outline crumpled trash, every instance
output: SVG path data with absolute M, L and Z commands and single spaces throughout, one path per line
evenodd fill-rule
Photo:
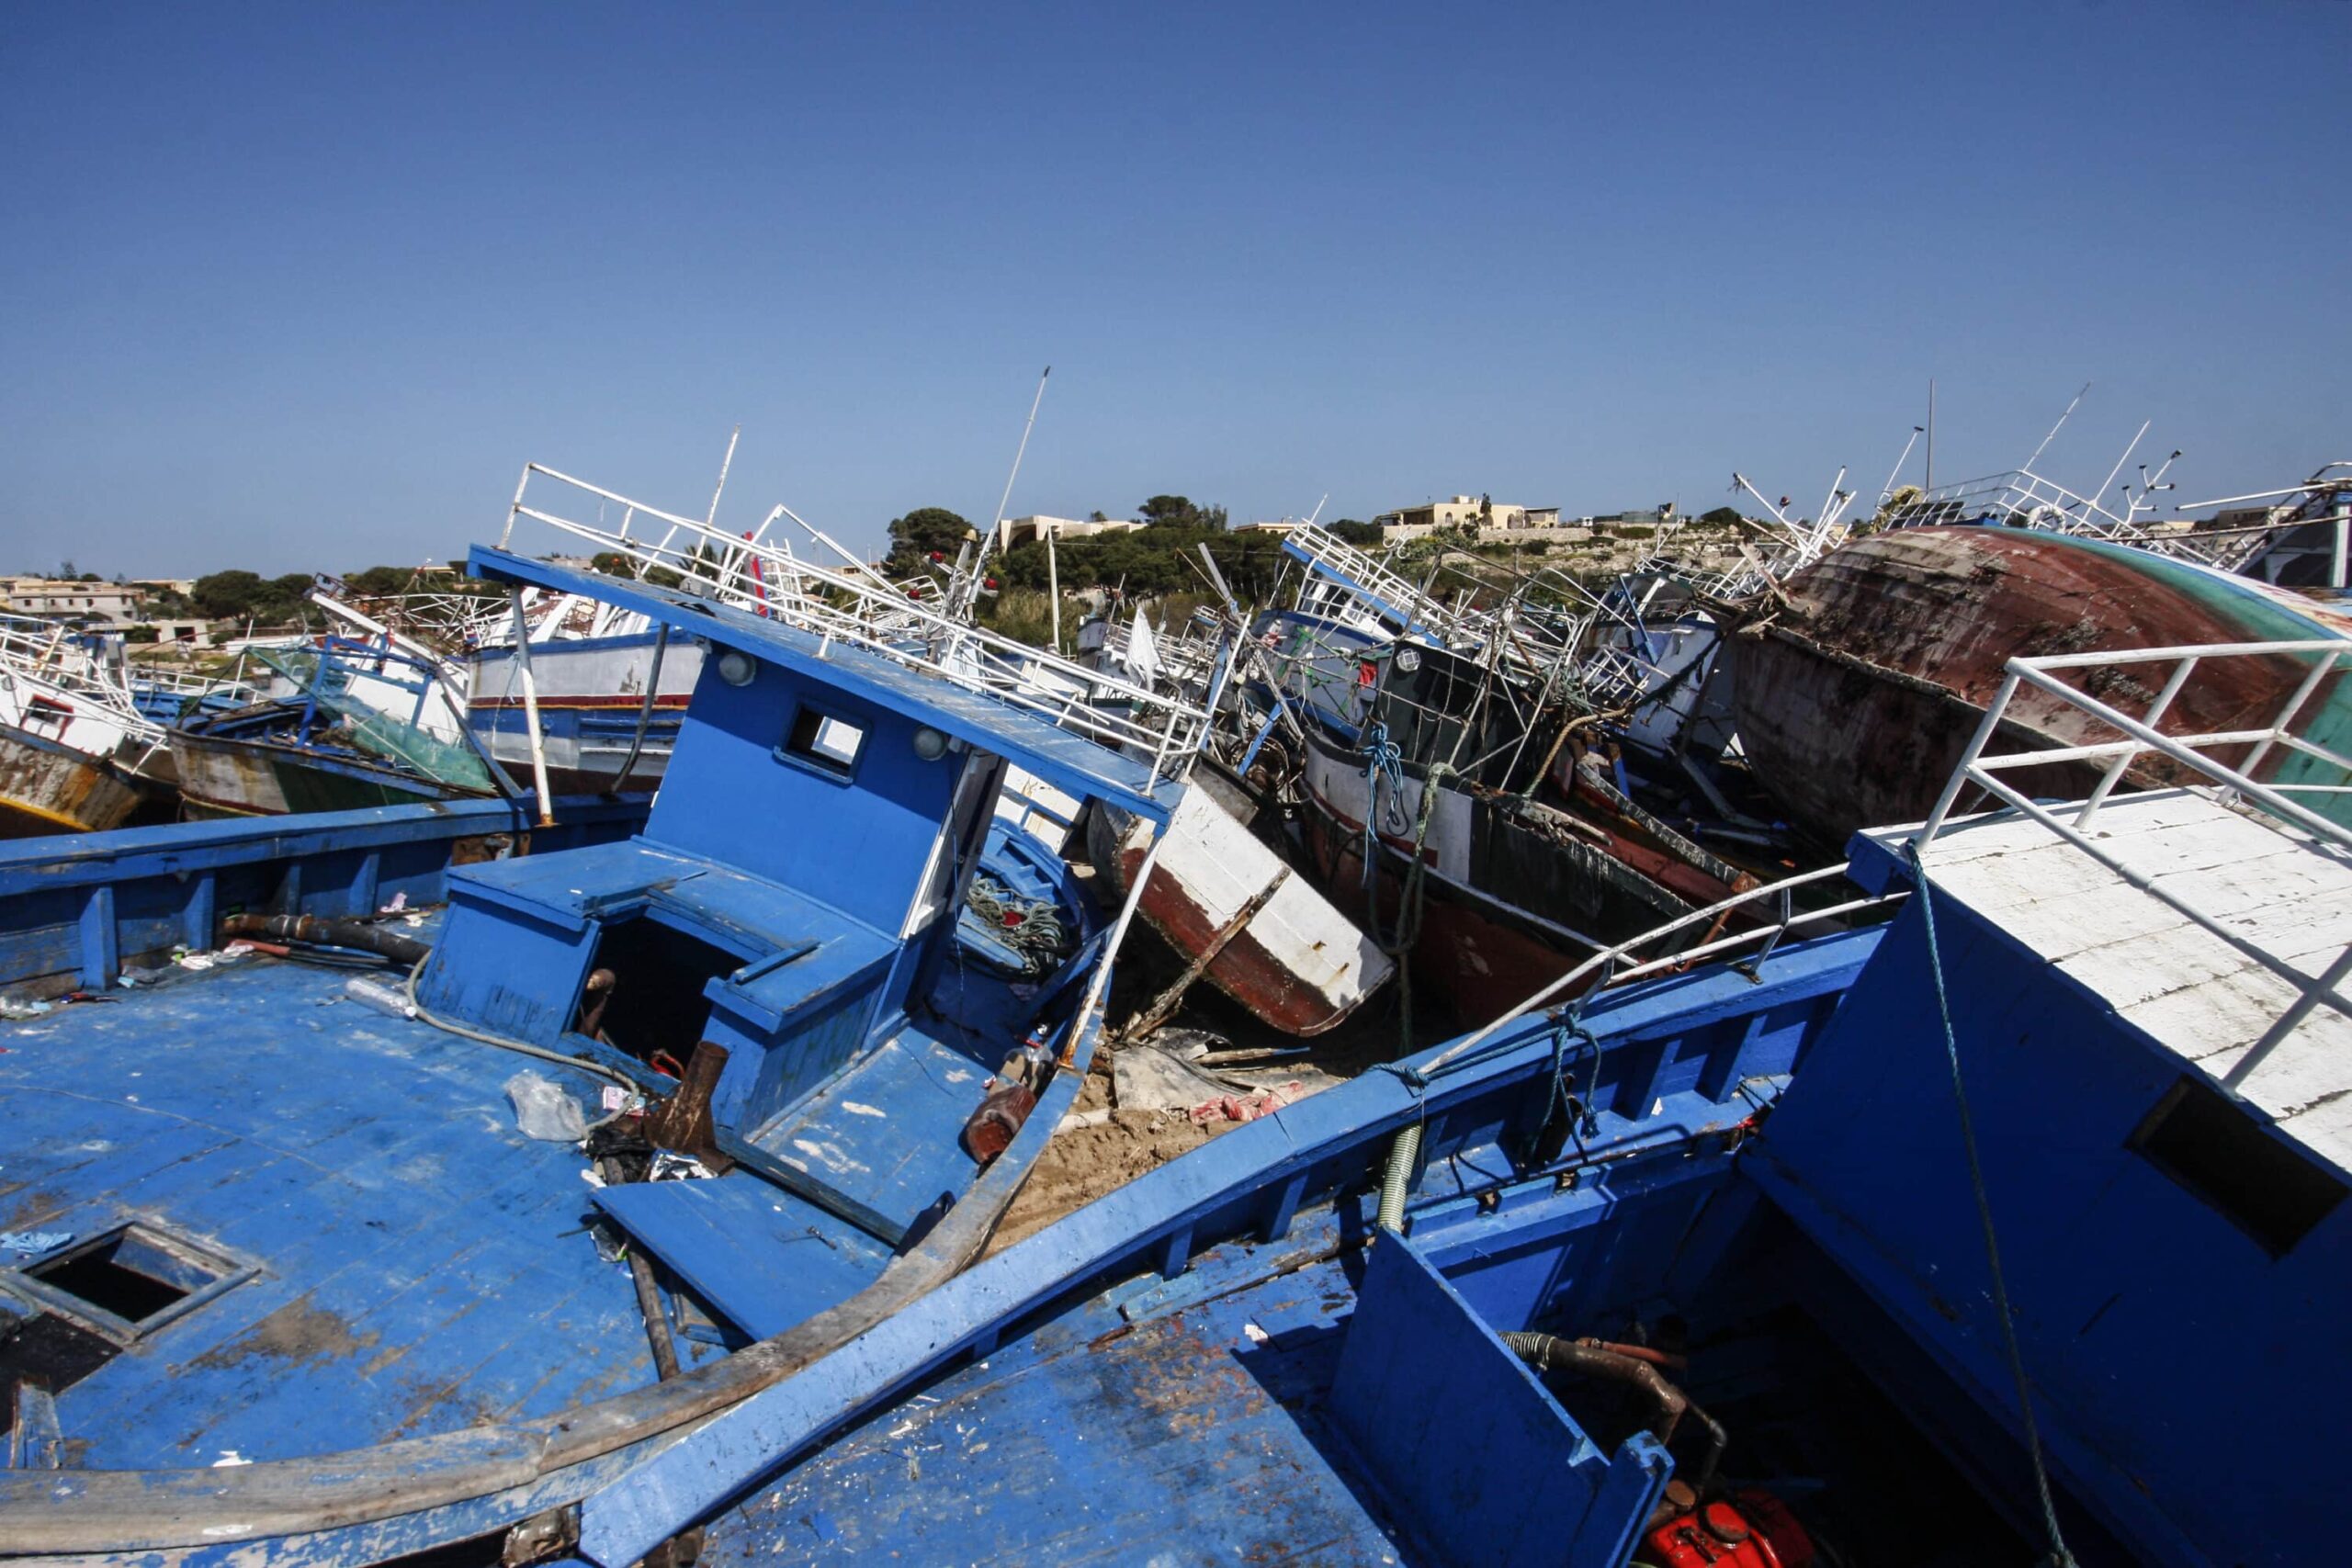
M 72 1232 L 0 1232 L 0 1251 L 29 1256 L 49 1252 L 63 1246 L 73 1239 Z
M 716 1173 L 697 1158 L 669 1150 L 656 1150 L 646 1179 L 652 1181 L 670 1179 L 703 1179 L 715 1178 Z
M 575 1099 L 559 1084 L 527 1068 L 509 1078 L 503 1086 L 515 1111 L 517 1128 L 527 1136 L 541 1141 L 577 1143 L 585 1139 L 588 1131 L 584 1115 Z
M 53 1004 L 45 1000 L 22 1002 L 0 997 L 0 1019 L 25 1021 L 45 1016 L 53 1010 Z

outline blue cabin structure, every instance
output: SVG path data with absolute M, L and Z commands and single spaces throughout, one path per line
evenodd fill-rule
M 1868 1562 L 2299 1563 L 2325 1555 L 2335 1450 L 2326 1435 L 2352 1371 L 2330 1328 L 2352 1281 L 2346 1104 L 2352 1102 L 2352 1015 L 2324 994 L 2352 964 L 2352 845 L 2253 818 L 2201 789 L 2109 798 L 2088 852 L 2015 812 L 1952 823 L 1915 854 L 1916 829 L 1858 838 L 1849 875 L 1900 908 L 1890 924 L 1771 945 L 1760 959 L 1650 980 L 1433 1050 L 1244 1126 L 993 1258 L 787 1385 L 756 1397 L 585 1500 L 581 1553 L 607 1568 L 698 1522 L 708 1563 L 976 1559 L 1090 1562 L 1124 1542 L 1182 1561 L 1249 1561 L 1312 1546 L 1325 1559 L 1411 1563 Z
M 472 570 L 496 581 L 606 598 L 702 645 L 703 665 L 659 797 L 457 802 L 58 839 L 0 852 L 0 1556 L 160 1553 L 184 1562 L 357 1563 L 434 1551 L 451 1562 L 561 1555 L 577 1499 L 695 1423 L 783 1379 L 954 1275 L 979 1250 L 1078 1089 L 1097 1038 L 1114 936 L 1063 864 L 991 821 L 1000 780 L 1013 764 L 1075 797 L 1165 823 L 1182 785 L 985 689 L 912 669 L 885 647 L 825 637 L 689 594 L 482 549 Z M 1050 940 L 1016 942 L 971 920 L 966 893 L 983 874 Z M 266 944 L 260 953 L 221 954 L 232 935 Z

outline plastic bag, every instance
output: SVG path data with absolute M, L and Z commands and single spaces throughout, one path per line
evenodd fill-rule
M 576 1143 L 586 1138 L 587 1129 L 584 1114 L 572 1096 L 558 1084 L 533 1070 L 524 1070 L 506 1081 L 503 1088 L 514 1108 L 517 1128 L 528 1137 L 544 1141 Z

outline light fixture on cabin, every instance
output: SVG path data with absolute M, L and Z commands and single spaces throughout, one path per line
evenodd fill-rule
M 950 738 L 937 728 L 923 727 L 917 729 L 912 738 L 912 747 L 917 756 L 926 761 L 935 761 L 947 753 L 950 748 Z
M 730 649 L 722 653 L 718 661 L 718 670 L 721 679 L 730 685 L 740 687 L 749 685 L 756 674 L 757 663 L 751 656 L 740 650 Z
M 1409 647 L 1399 647 L 1396 656 L 1396 665 L 1400 672 L 1410 674 L 1419 670 L 1420 663 L 1420 657 L 1417 650 Z

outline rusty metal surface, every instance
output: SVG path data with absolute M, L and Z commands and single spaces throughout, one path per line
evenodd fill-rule
M 141 802 L 141 794 L 108 763 L 10 726 L 0 725 L 0 839 L 107 829 L 119 826 Z
M 2276 635 L 2220 593 L 2194 594 L 2130 552 L 2091 549 L 2062 536 L 2018 530 L 1956 527 L 1905 530 L 1872 536 L 1838 549 L 1785 584 L 1785 604 L 1765 607 L 1735 635 L 1738 735 L 1758 777 L 1803 832 L 1834 851 L 1857 829 L 1922 819 L 1955 767 L 2013 657 L 2257 639 Z M 2161 728 L 2171 734 L 2267 725 L 2305 671 L 2292 660 L 2281 659 L 2208 665 L 2176 701 Z M 2078 709 L 2026 689 L 2011 707 L 2018 721 L 2004 744 L 2055 746 L 2116 739 Z M 2083 690 L 2131 714 L 2144 711 L 2168 670 L 2151 666 L 2086 672 Z M 2018 773 L 2018 787 L 2042 796 L 2086 795 L 2097 775 L 2086 768 L 2049 768 Z M 2153 768 L 2132 775 L 2140 783 L 2165 782 Z
M 1337 1005 L 1280 961 L 1246 926 L 1226 941 L 1201 977 L 1271 1027 L 1299 1036 L 1312 1036 L 1338 1025 L 1354 1009 Z M 1157 867 L 1138 903 L 1138 912 L 1152 931 L 1189 962 L 1220 936 L 1220 924 L 1192 897 L 1178 878 Z M 1089 851 L 1124 897 L 1149 847 L 1149 826 L 1138 823 L 1119 834 L 1108 813 L 1097 811 L 1089 829 Z

